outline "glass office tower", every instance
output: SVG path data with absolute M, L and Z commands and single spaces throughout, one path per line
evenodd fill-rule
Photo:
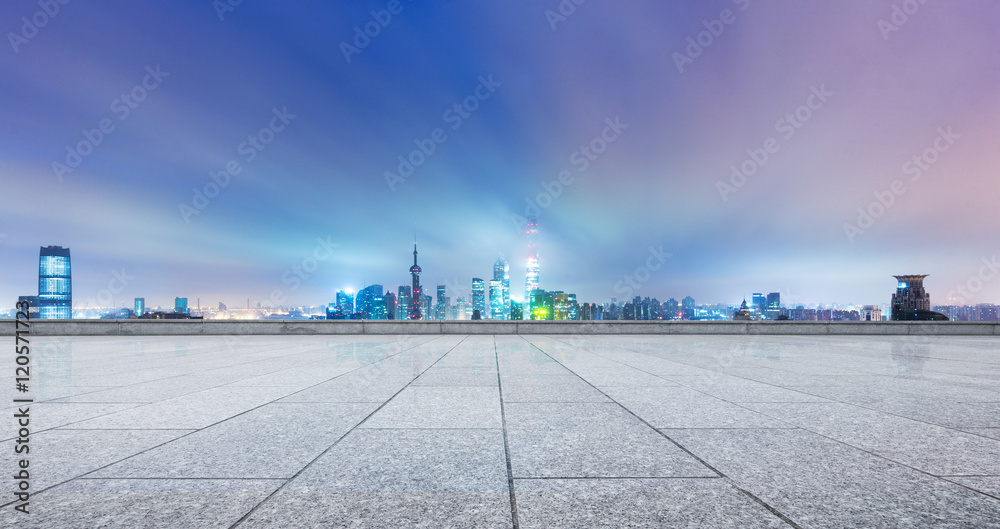
M 40 247 L 38 295 L 37 299 L 40 319 L 72 319 L 72 288 L 70 250 L 59 246 Z

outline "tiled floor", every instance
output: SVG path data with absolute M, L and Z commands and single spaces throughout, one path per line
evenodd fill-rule
M 1000 528 L 1000 341 L 989 337 L 442 336 L 344 336 L 37 338 L 32 385 L 30 460 L 32 493 L 28 515 L 13 511 L 14 436 L 13 373 L 4 371 L 0 448 L 4 479 L 0 526 L 21 528 L 274 528 L 339 527 L 366 528 L 728 528 Z

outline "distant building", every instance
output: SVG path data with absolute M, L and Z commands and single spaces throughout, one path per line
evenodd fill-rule
M 355 294 L 354 312 L 362 314 L 364 319 L 386 319 L 386 308 L 384 298 L 384 290 L 382 285 L 378 284 L 374 284 L 366 287 L 359 291 Z
M 523 307 L 522 303 L 511 300 L 511 312 L 510 319 L 517 321 L 523 320 Z
M 136 317 L 141 317 L 145 312 L 145 298 L 134 298 L 134 313 Z M 222 305 L 220 302 L 220 308 Z
M 742 303 L 740 308 L 736 311 L 733 317 L 734 321 L 750 321 L 755 319 L 754 314 L 754 310 L 748 307 L 746 300 L 744 299 Z
M 396 297 L 390 290 L 386 290 L 386 291 L 383 297 L 386 309 L 386 315 L 387 319 L 392 320 L 396 319 L 397 312 L 397 308 Z
M 39 307 L 38 305 L 37 296 L 18 296 L 18 304 L 24 303 L 28 303 L 28 316 L 29 320 L 39 319 L 40 313 Z
M 504 311 L 504 307 L 502 291 L 502 281 L 498 280 L 491 280 L 489 283 L 489 301 L 490 305 L 489 314 L 489 319 L 504 320 L 506 315 Z
M 339 290 L 336 295 L 336 310 L 338 317 L 333 319 L 351 319 L 354 312 L 354 295 L 344 290 Z
M 861 321 L 874 321 L 876 322 L 883 321 L 883 317 L 881 309 L 878 305 L 864 305 L 861 310 L 860 317 Z
M 446 295 L 446 285 L 437 285 L 437 302 L 435 308 L 435 319 L 440 320 L 444 320 L 448 319 L 448 308 L 450 300 Z
M 401 320 L 408 319 L 412 306 L 412 296 L 411 287 L 407 285 L 400 285 L 398 288 L 398 292 L 396 301 L 397 305 L 396 314 L 396 319 Z
M 184 297 L 175 297 L 175 305 L 174 312 L 178 314 L 189 314 L 190 312 L 188 305 L 188 298 Z
M 681 303 L 682 315 L 683 319 L 693 319 L 695 316 L 695 301 L 692 297 L 688 296 L 683 299 Z
M 416 242 L 415 241 L 413 253 L 413 264 L 409 270 L 411 275 L 412 287 L 412 301 L 410 312 L 407 318 L 417 320 L 428 317 L 429 308 L 426 310 L 422 310 L 424 296 L 421 289 L 419 277 L 422 271 L 417 262 L 418 255 Z
M 775 292 L 767 294 L 766 301 L 765 316 L 769 319 L 776 320 L 781 314 L 781 310 L 780 293 Z
M 923 281 L 928 275 L 900 275 L 895 277 L 898 283 L 896 292 L 892 297 L 892 310 L 891 319 L 895 321 L 925 321 L 948 320 L 948 317 L 943 314 L 931 311 L 930 296 L 924 289 Z
M 57 246 L 40 247 L 39 265 L 38 294 L 36 300 L 39 310 L 39 319 L 72 319 L 72 287 L 70 249 Z
M 528 303 L 532 292 L 539 287 L 539 260 L 535 246 L 534 239 L 538 232 L 537 225 L 537 220 L 534 218 L 527 218 L 526 233 L 528 254 L 526 272 L 526 282 L 524 303 Z
M 501 288 L 501 309 L 504 316 L 497 319 L 508 319 L 510 312 L 510 280 L 509 265 L 506 260 L 498 259 L 494 265 L 494 275 L 493 279 L 500 282 Z
M 483 279 L 479 278 L 472 278 L 472 307 L 473 311 L 479 311 L 481 318 L 485 313 L 485 284 Z

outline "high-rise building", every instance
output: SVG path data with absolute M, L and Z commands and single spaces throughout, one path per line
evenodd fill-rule
M 695 300 L 690 296 L 683 298 L 681 303 L 682 315 L 683 319 L 693 319 L 695 316 Z
M 433 301 L 431 296 L 425 294 L 421 294 L 420 297 L 419 307 L 422 320 L 423 319 L 428 320 L 432 319 L 432 303 Z
M 494 281 L 499 281 L 501 286 L 501 301 L 502 311 L 504 316 L 499 319 L 508 319 L 510 312 L 510 281 L 509 266 L 506 260 L 498 258 L 494 265 L 493 278 Z
M 145 298 L 134 298 L 134 312 L 136 317 L 141 317 L 145 312 Z M 222 305 L 220 302 L 220 308 Z
M 437 302 L 435 308 L 435 319 L 440 320 L 446 320 L 448 315 L 449 298 L 446 295 L 446 285 L 437 285 Z
M 386 319 L 385 312 L 384 290 L 382 285 L 375 284 L 364 288 L 355 294 L 355 307 L 354 312 L 364 314 L 363 318 L 370 319 Z
M 781 314 L 781 310 L 780 293 L 776 292 L 772 292 L 767 295 L 766 302 L 766 317 L 769 319 L 776 320 Z
M 539 260 L 535 243 L 535 238 L 538 232 L 537 225 L 537 220 L 534 218 L 528 218 L 526 225 L 527 248 L 528 252 L 526 271 L 525 302 L 529 302 L 532 292 L 539 287 L 539 271 L 540 269 Z
M 490 305 L 489 318 L 500 320 L 505 319 L 502 291 L 502 281 L 494 280 L 489 281 L 489 301 Z
M 515 301 L 511 301 L 511 312 L 510 319 L 518 321 L 523 319 L 523 308 L 522 303 Z
M 354 295 L 346 290 L 337 291 L 336 300 L 337 311 L 341 317 L 341 319 L 351 319 L 354 312 Z
M 39 319 L 72 319 L 72 287 L 70 249 L 58 246 L 40 247 L 38 289 L 38 295 L 36 299 L 39 309 Z
M 422 270 L 417 263 L 417 255 L 418 257 L 417 247 L 415 241 L 413 255 L 414 261 L 410 269 L 412 284 L 412 303 L 409 315 L 409 319 L 419 320 L 425 316 L 421 308 L 424 296 L 422 293 L 419 278 L 419 276 Z
M 478 310 L 481 317 L 486 317 L 485 307 L 485 283 L 483 279 L 479 278 L 472 278 L 472 308 L 474 312 Z
M 762 293 L 752 293 L 752 308 L 757 314 L 759 316 L 763 315 L 766 311 L 767 307 L 766 298 Z
M 392 320 L 396 319 L 397 309 L 396 297 L 390 290 L 386 290 L 384 296 L 383 296 L 386 309 L 386 315 L 387 319 Z
M 396 319 L 401 320 L 409 319 L 409 315 L 412 308 L 412 298 L 411 287 L 407 285 L 398 286 L 397 302 Z
M 175 297 L 175 305 L 174 312 L 180 314 L 189 314 L 188 298 L 184 297 Z
M 895 321 L 908 320 L 948 320 L 947 316 L 930 310 L 931 305 L 929 294 L 924 290 L 923 281 L 928 275 L 900 275 L 895 277 L 898 283 L 896 292 L 892 297 L 892 306 L 891 319 Z

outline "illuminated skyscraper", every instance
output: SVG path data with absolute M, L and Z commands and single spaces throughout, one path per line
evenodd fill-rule
M 184 297 L 175 297 L 175 307 L 174 312 L 181 314 L 189 314 L 188 298 Z
M 437 285 L 437 302 L 435 306 L 435 319 L 439 320 L 443 320 L 447 319 L 447 311 L 449 303 L 449 299 L 446 295 L 446 285 Z
M 145 298 L 134 298 L 134 312 L 136 317 L 141 317 L 145 312 Z
M 534 238 L 537 234 L 537 222 L 535 218 L 528 218 L 526 226 L 526 232 L 528 252 L 526 274 L 525 303 L 531 298 L 531 292 L 539 287 L 539 260 L 535 244 Z
M 336 298 L 336 303 L 337 311 L 342 319 L 350 319 L 354 311 L 354 298 L 353 294 L 345 290 L 337 291 Z
M 489 318 L 499 320 L 506 319 L 504 311 L 502 292 L 502 281 L 492 280 L 489 283 L 489 299 L 490 307 Z
M 479 311 L 479 314 L 484 318 L 486 314 L 485 309 L 485 284 L 483 279 L 479 278 L 472 278 L 472 307 L 473 311 Z
M 40 319 L 72 319 L 72 290 L 70 249 L 57 246 L 40 247 L 38 290 L 37 301 Z
M 366 314 L 368 319 L 386 319 L 385 312 L 384 290 L 382 285 L 375 284 L 364 288 L 357 293 L 355 297 L 355 312 Z
M 401 285 L 398 288 L 396 316 L 396 319 L 401 320 L 409 319 L 409 314 L 412 309 L 412 301 L 411 286 Z
M 414 260 L 413 264 L 410 268 L 412 283 L 412 292 L 411 309 L 409 315 L 409 319 L 418 320 L 423 317 L 423 313 L 421 307 L 423 300 L 423 296 L 419 280 L 419 276 L 422 270 L 417 263 L 417 247 L 415 241 L 413 254 Z
M 510 298 L 509 275 L 509 265 L 504 259 L 498 259 L 494 265 L 493 274 L 493 281 L 499 282 L 499 311 L 501 317 L 492 319 L 508 319 L 510 314 Z M 491 315 L 494 311 L 493 307 L 494 302 L 492 291 L 490 300 L 491 308 Z M 492 281 L 491 283 L 491 291 L 492 289 Z

